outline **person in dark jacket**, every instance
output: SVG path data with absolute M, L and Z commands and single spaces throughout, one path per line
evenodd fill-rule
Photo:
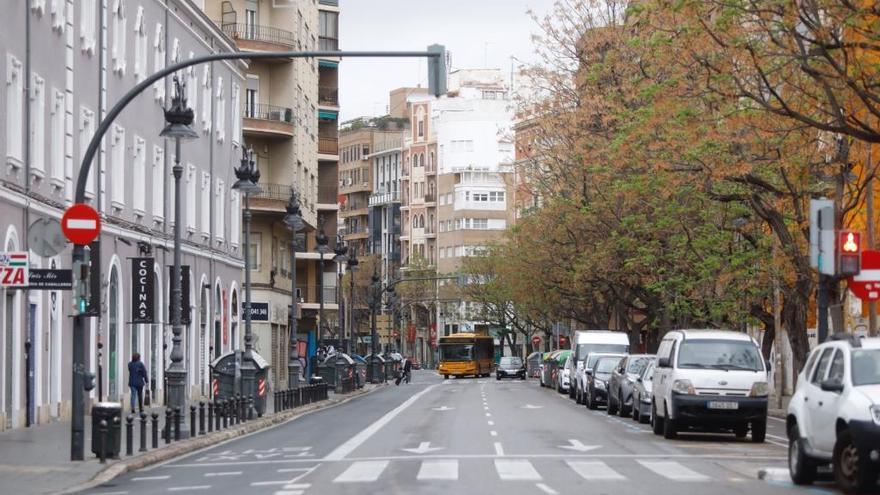
M 146 367 L 140 359 L 140 354 L 136 352 L 132 354 L 132 360 L 128 363 L 129 379 L 129 385 L 131 394 L 130 403 L 132 413 L 135 408 L 135 400 L 137 397 L 137 403 L 139 412 L 143 412 L 143 393 L 144 387 L 148 382 Z

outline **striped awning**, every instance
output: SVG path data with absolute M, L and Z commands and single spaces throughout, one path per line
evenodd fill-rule
M 330 110 L 319 110 L 318 115 L 319 119 L 324 120 L 337 120 L 338 116 L 338 112 Z

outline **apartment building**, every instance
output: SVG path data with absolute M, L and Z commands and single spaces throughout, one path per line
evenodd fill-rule
M 344 226 L 343 237 L 351 252 L 362 256 L 370 253 L 368 240 L 369 234 L 369 198 L 372 191 L 372 171 L 368 157 L 373 150 L 376 128 L 368 121 L 364 119 L 343 123 L 340 133 L 339 193 L 342 197 L 340 203 L 340 217 Z
M 147 75 L 185 58 L 236 49 L 231 39 L 190 0 L 56 0 L 7 3 L 5 28 L 0 34 L 0 64 L 6 79 L 0 104 L 0 154 L 0 233 L 3 237 L 2 251 L 30 251 L 30 268 L 70 268 L 70 248 L 50 257 L 39 257 L 29 242 L 31 226 L 39 219 L 58 218 L 73 201 L 73 190 L 86 146 L 110 107 Z M 174 209 L 171 169 L 174 159 L 174 144 L 158 136 L 164 126 L 163 107 L 169 106 L 173 88 L 169 77 L 137 96 L 114 121 L 91 168 L 85 197 L 102 214 L 101 242 L 90 251 L 96 277 L 91 290 L 100 292 L 100 317 L 88 319 L 86 357 L 88 370 L 97 374 L 100 362 L 102 387 L 89 392 L 90 400 L 128 401 L 126 361 L 138 351 L 148 369 L 150 394 L 159 405 L 164 401 L 164 370 L 170 361 L 171 333 L 168 314 Z M 181 216 L 183 245 L 185 330 L 182 341 L 190 400 L 205 395 L 209 364 L 212 357 L 235 348 L 240 338 L 238 306 L 242 265 L 238 194 L 230 189 L 242 148 L 239 89 L 245 86 L 244 62 L 215 62 L 178 73 L 196 117 L 193 126 L 200 138 L 183 144 L 180 159 L 183 168 Z M 70 417 L 72 328 L 70 290 L 17 290 L 0 288 L 0 430 Z M 153 316 L 133 325 L 133 258 L 148 258 L 153 266 Z
M 335 266 L 332 260 L 336 237 L 337 193 L 337 172 L 338 58 L 318 59 L 295 58 L 280 60 L 250 60 L 239 93 L 245 146 L 253 150 L 260 176 L 261 191 L 250 199 L 252 215 L 250 257 L 252 273 L 252 305 L 260 310 L 252 319 L 256 350 L 271 363 L 270 375 L 277 387 L 286 387 L 292 274 L 296 274 L 296 297 L 299 303 L 297 335 L 300 357 L 312 355 L 317 344 L 317 326 L 322 297 L 324 304 L 326 337 L 332 335 L 337 317 Z M 338 49 L 338 1 L 282 2 L 267 0 L 205 0 L 205 11 L 242 52 Z M 291 254 L 293 234 L 283 221 L 292 193 L 298 198 L 305 225 L 296 242 L 296 266 L 292 267 Z M 316 251 L 316 234 L 321 230 L 330 238 L 329 251 L 323 254 Z

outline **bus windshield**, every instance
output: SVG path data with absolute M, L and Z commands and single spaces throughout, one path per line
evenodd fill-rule
M 473 352 L 474 344 L 452 343 L 440 345 L 440 359 L 444 361 L 469 361 L 474 359 Z

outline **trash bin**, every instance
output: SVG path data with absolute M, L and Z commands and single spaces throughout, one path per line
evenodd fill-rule
M 258 417 L 262 417 L 266 409 L 269 384 L 268 381 L 269 364 L 262 356 L 255 351 L 252 351 L 253 361 L 255 369 L 255 375 L 256 391 L 254 407 L 255 407 Z
M 91 450 L 96 456 L 100 456 L 100 447 L 101 443 L 100 430 L 100 421 L 104 419 L 107 423 L 107 433 L 105 441 L 105 456 L 109 458 L 116 458 L 120 456 L 121 444 L 122 404 L 117 402 L 99 402 L 94 405 L 91 412 L 92 422 L 91 428 L 92 432 Z M 116 422 L 113 418 L 117 418 Z
M 372 383 L 382 383 L 385 379 L 384 371 L 385 367 L 385 359 L 381 356 L 371 354 L 365 357 L 365 360 L 368 364 L 366 372 L 366 381 Z
M 329 387 L 335 387 L 337 382 L 336 363 L 336 355 L 329 356 L 317 365 L 317 375 L 323 378 L 324 383 L 327 383 Z
M 350 356 L 354 359 L 355 363 L 355 384 L 356 388 L 363 388 L 366 381 L 366 375 L 367 363 L 365 359 L 361 356 L 357 355 Z
M 244 358 L 241 350 L 226 352 L 211 363 L 212 380 L 211 395 L 214 400 L 226 400 L 234 397 L 241 392 L 241 362 Z M 269 365 L 261 355 L 252 350 L 252 360 L 255 371 L 254 377 L 256 392 L 254 399 L 254 406 L 258 416 L 263 416 L 267 405 L 268 383 L 268 375 Z
M 342 353 L 338 353 L 336 356 L 336 360 L 335 367 L 337 380 L 335 386 L 335 393 L 349 393 L 354 389 L 355 377 L 355 362 L 349 355 Z

